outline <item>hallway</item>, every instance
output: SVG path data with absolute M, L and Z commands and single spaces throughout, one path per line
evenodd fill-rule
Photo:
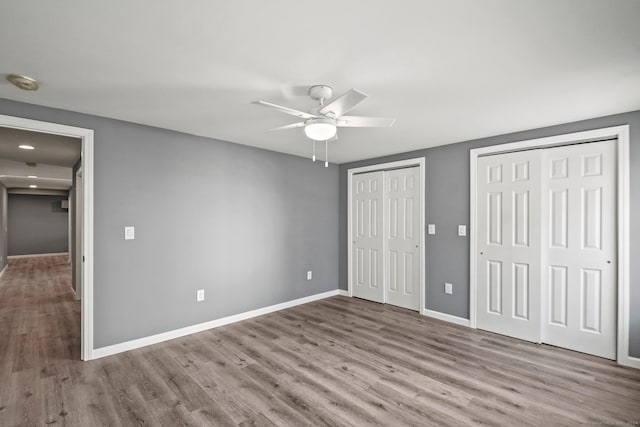
M 68 380 L 74 364 L 80 364 L 80 302 L 76 300 L 70 287 L 71 269 L 66 255 L 11 259 L 0 281 L 0 378 L 0 419 L 14 419 L 12 412 L 19 411 L 24 417 L 37 416 L 41 408 L 39 395 L 44 389 L 60 389 L 60 382 Z

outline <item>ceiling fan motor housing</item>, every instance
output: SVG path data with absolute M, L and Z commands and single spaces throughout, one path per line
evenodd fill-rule
M 333 91 L 331 87 L 327 85 L 315 85 L 310 87 L 309 92 L 309 96 L 313 99 L 319 101 L 330 99 Z

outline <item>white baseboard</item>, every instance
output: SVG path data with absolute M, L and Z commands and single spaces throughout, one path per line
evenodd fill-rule
M 640 369 L 640 358 L 633 357 L 627 355 L 626 357 L 622 357 L 617 360 L 618 364 L 634 368 Z
M 41 257 L 54 256 L 67 255 L 70 253 L 68 252 L 62 252 L 58 253 L 48 253 L 36 254 L 16 255 L 12 255 L 7 257 L 7 259 L 15 259 L 24 258 Z
M 301 298 L 230 316 L 174 330 L 109 346 L 95 349 L 91 352 L 91 356 L 89 360 L 96 359 L 162 342 L 218 327 L 270 313 L 303 304 L 339 295 L 339 289 L 330 291 Z
M 345 296 L 349 296 L 349 292 L 346 290 L 338 289 L 338 295 Z
M 470 320 L 451 315 L 427 309 L 424 308 L 423 315 L 441 320 L 460 325 L 468 327 L 470 326 Z

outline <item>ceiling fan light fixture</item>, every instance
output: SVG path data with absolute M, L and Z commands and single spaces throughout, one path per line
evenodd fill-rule
M 337 129 L 335 120 L 329 119 L 320 118 L 318 119 L 311 119 L 306 122 L 304 130 L 307 137 L 315 141 L 326 141 L 333 138 L 337 134 Z

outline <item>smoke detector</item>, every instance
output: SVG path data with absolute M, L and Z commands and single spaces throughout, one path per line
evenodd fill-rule
M 35 79 L 24 75 L 14 74 L 10 74 L 5 77 L 8 81 L 21 90 L 34 91 L 38 90 L 39 86 L 39 82 Z

